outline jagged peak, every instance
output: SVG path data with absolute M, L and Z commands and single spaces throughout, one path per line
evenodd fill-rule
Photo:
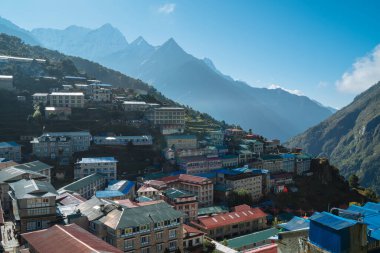
M 172 38 L 170 38 L 164 43 L 163 43 L 161 47 L 177 47 L 181 49 L 182 49 L 174 39 L 175 38 L 170 37 Z
M 132 43 L 131 41 L 131 45 L 139 46 L 143 46 L 145 45 L 152 46 L 141 36 L 137 37 Z

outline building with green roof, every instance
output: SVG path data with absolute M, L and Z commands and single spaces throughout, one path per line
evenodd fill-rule
M 241 236 L 231 239 L 227 240 L 227 246 L 236 250 L 241 251 L 251 249 L 260 246 L 268 244 L 270 244 L 272 241 L 271 237 L 277 236 L 278 232 L 279 232 L 278 229 L 274 228 L 269 228 L 271 229 L 268 229 L 253 233 Z
M 55 202 L 57 193 L 54 187 L 48 182 L 44 181 L 30 180 L 23 179 L 9 184 L 11 190 L 9 193 L 12 203 L 12 217 L 19 231 L 23 233 L 47 228 L 56 221 L 56 207 Z
M 74 192 L 79 194 L 83 197 L 87 199 L 91 198 L 98 190 L 102 190 L 106 187 L 107 183 L 107 176 L 104 175 L 100 173 L 95 173 L 88 176 L 84 177 L 69 184 L 63 187 L 58 190 L 59 193 L 68 192 Z

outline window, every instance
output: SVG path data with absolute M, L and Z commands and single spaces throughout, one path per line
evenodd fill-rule
M 162 252 L 163 248 L 163 244 L 157 244 L 156 252 Z
M 150 248 L 143 248 L 142 250 L 141 248 L 141 253 L 150 253 Z
M 169 238 L 175 238 L 176 236 L 176 231 L 177 230 L 173 229 L 169 231 Z
M 149 240 L 150 242 L 149 238 L 150 240 L 149 236 L 142 236 L 141 239 L 141 245 L 144 245 L 149 244 Z
M 169 244 L 169 250 L 173 250 L 177 248 L 177 242 L 175 241 L 171 241 Z
M 126 239 L 124 242 L 124 248 L 127 249 L 132 249 L 134 246 L 134 239 Z
M 156 234 L 156 238 L 157 240 L 161 240 L 163 237 L 163 232 L 159 232 L 157 233 Z

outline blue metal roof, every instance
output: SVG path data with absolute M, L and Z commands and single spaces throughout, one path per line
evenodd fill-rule
M 109 190 L 105 190 L 103 191 L 97 191 L 96 193 L 96 197 L 101 198 L 107 198 L 123 196 L 124 194 L 122 192 L 118 191 Z
M 310 227 L 310 220 L 295 216 L 291 219 L 291 220 L 286 223 L 280 224 L 278 226 L 288 231 L 292 231 L 301 229 L 305 229 Z
M 117 162 L 117 160 L 113 157 L 93 157 L 91 158 L 82 158 L 81 161 L 78 162 L 79 164 L 84 163 L 96 163 L 113 162 Z
M 363 207 L 368 209 L 377 210 L 375 211 L 380 211 L 380 204 L 378 203 L 371 202 L 367 202 Z
M 233 170 L 229 169 L 221 168 L 223 169 L 219 169 L 212 171 L 215 173 L 217 173 L 229 175 L 235 175 L 243 173 L 243 172 Z
M 295 155 L 294 154 L 284 153 L 286 154 L 281 154 L 280 156 L 285 159 L 294 159 L 295 157 Z
M 315 214 L 309 218 L 311 219 L 310 220 L 318 223 L 331 228 L 335 230 L 340 230 L 354 225 L 358 222 L 353 220 L 343 218 L 326 212 L 321 212 L 323 213 Z
M 144 196 L 139 196 L 141 197 L 136 198 L 136 201 L 141 202 L 145 202 L 152 201 L 152 199 L 148 197 Z
M 13 142 L 0 142 L 0 148 L 10 147 L 14 147 L 21 146 L 15 142 L 11 141 Z
M 378 213 L 378 211 L 367 208 L 362 207 L 354 205 L 352 205 L 348 207 L 347 210 L 359 213 L 363 215 L 364 216 Z

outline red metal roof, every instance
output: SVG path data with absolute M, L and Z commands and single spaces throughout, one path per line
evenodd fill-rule
M 240 205 L 242 206 L 237 206 L 237 207 L 239 211 L 236 211 L 222 214 L 218 214 L 214 216 L 208 217 L 200 217 L 199 219 L 199 223 L 195 223 L 196 225 L 204 227 L 206 229 L 211 229 L 237 223 L 245 222 L 255 220 L 260 218 L 264 218 L 268 215 L 261 210 L 262 209 L 256 208 L 246 208 L 245 205 Z
M 207 178 L 196 176 L 185 174 L 181 174 L 174 176 L 170 176 L 159 179 L 161 181 L 168 183 L 179 181 L 193 183 L 197 184 L 206 182 L 210 182 L 211 184 L 211 181 Z
M 246 251 L 243 252 L 245 253 L 277 253 L 277 248 L 278 250 L 277 244 L 271 244 L 269 245 L 261 246 L 261 247 L 254 249 Z
M 191 226 L 184 224 L 183 225 L 183 230 L 188 233 L 197 234 L 205 234 L 205 233 Z
M 47 229 L 26 233 L 21 235 L 33 249 L 40 253 L 52 253 L 50 252 L 59 253 L 98 253 L 103 252 L 122 253 L 122 251 L 109 244 L 75 224 L 72 224 L 64 226 L 56 225 Z

